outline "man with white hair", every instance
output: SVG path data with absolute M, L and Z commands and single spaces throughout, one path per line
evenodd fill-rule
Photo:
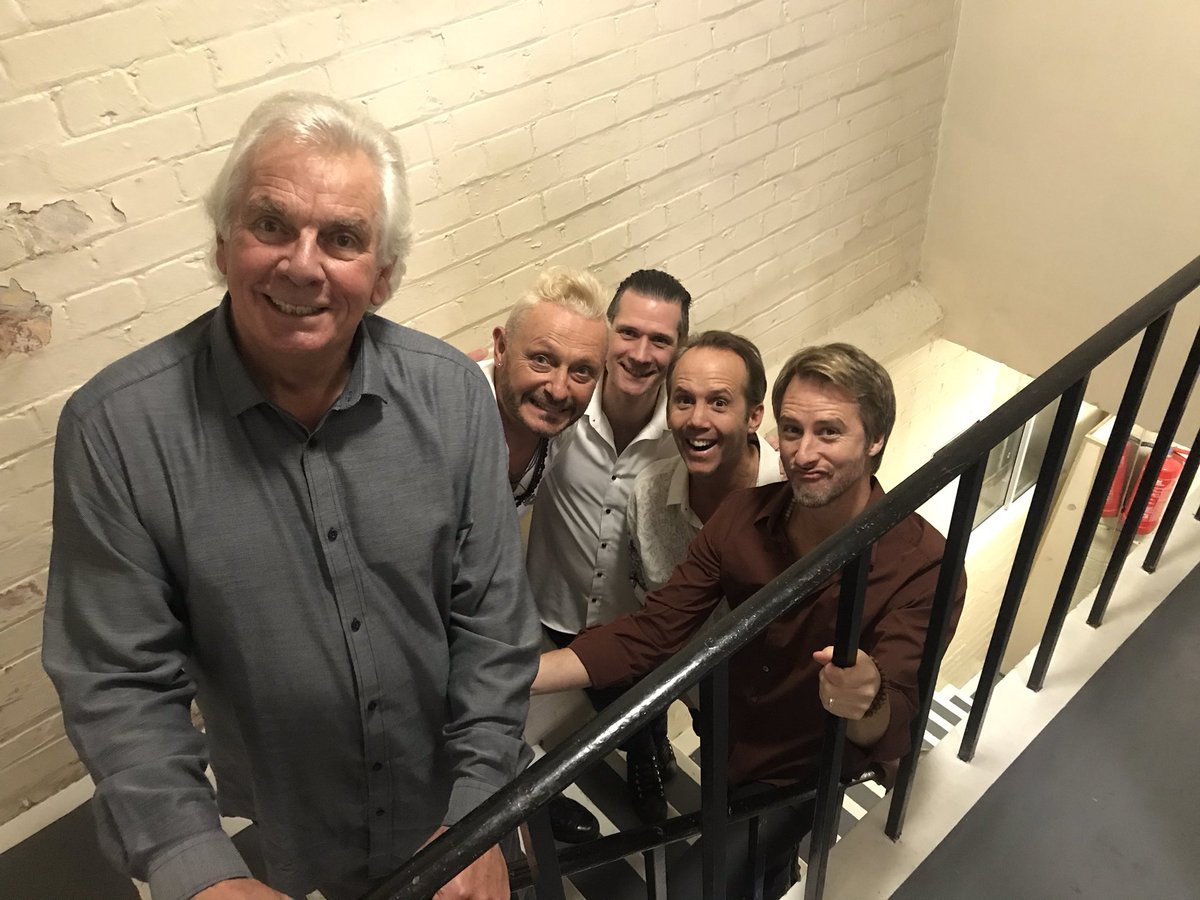
M 245 123 L 208 200 L 216 232 L 215 260 L 229 290 L 220 305 L 183 328 L 109 366 L 74 395 L 62 414 L 56 447 L 54 533 L 45 624 L 44 663 L 61 695 L 67 731 L 97 783 L 94 804 L 102 841 L 115 862 L 166 900 L 304 896 L 317 888 L 330 900 L 359 897 L 514 776 L 527 753 L 521 740 L 537 643 L 496 406 L 477 365 L 440 341 L 369 315 L 398 285 L 411 241 L 409 204 L 400 149 L 386 130 L 349 105 L 314 95 L 288 94 L 264 102 Z M 500 850 L 493 847 L 450 882 L 438 897 L 507 899 L 507 871 Z M 218 811 L 257 822 L 271 886 L 254 880 L 220 825 Z M 194 730 L 189 716 L 193 696 L 204 714 L 207 736 Z M 216 795 L 204 774 L 211 761 Z

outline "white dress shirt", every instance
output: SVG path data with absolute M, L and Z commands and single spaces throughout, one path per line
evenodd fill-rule
M 630 580 L 629 549 L 626 509 L 636 476 L 654 461 L 676 455 L 674 443 L 666 424 L 666 396 L 661 389 L 652 419 L 619 454 L 616 449 L 611 426 L 602 409 L 603 384 L 595 392 L 584 416 L 555 440 L 558 444 L 553 465 L 548 467 L 536 500 L 527 553 L 528 576 L 544 625 L 559 632 L 575 634 L 590 626 L 605 623 L 640 607 Z
M 688 545 L 702 527 L 702 522 L 690 506 L 688 470 L 684 460 L 679 455 L 653 463 L 637 476 L 629 502 L 627 513 L 631 550 L 631 574 L 639 600 L 668 581 L 675 568 L 686 556 Z M 756 487 L 782 481 L 778 451 L 755 435 L 751 437 L 759 447 L 759 462 Z

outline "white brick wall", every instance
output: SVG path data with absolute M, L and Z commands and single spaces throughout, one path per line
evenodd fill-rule
M 14 280 L 53 310 L 53 336 L 45 350 L 0 361 L 0 597 L 21 597 L 0 612 L 0 725 L 0 822 L 76 774 L 62 753 L 59 724 L 43 683 L 20 689 L 21 703 L 6 704 L 15 671 L 28 671 L 39 605 L 29 587 L 43 585 L 47 558 L 52 440 L 57 413 L 68 394 L 107 362 L 181 325 L 214 303 L 218 294 L 205 260 L 210 237 L 199 203 L 242 118 L 264 96 L 287 87 L 324 91 L 359 102 L 396 130 L 408 154 L 418 236 L 407 281 L 383 312 L 467 347 L 478 346 L 541 267 L 557 263 L 588 267 L 611 286 L 637 266 L 657 265 L 681 277 L 696 296 L 694 326 L 735 328 L 758 340 L 769 362 L 915 278 L 954 25 L 954 0 L 597 0 L 586 3 L 486 0 L 417 5 L 403 0 L 156 0 L 0 0 L 0 286 Z M 24 217 L 59 201 L 68 204 L 70 233 L 22 231 Z

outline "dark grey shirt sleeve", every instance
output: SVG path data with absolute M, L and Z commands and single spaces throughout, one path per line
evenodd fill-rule
M 60 419 L 56 448 L 52 560 L 44 628 L 43 661 L 61 697 L 68 734 L 97 784 L 93 805 L 106 852 L 133 876 L 150 882 L 155 900 L 183 900 L 221 879 L 248 876 L 249 870 L 221 828 L 213 791 L 205 775 L 206 757 L 204 736 L 193 727 L 189 710 L 196 688 L 184 668 L 190 649 L 187 629 L 180 618 L 180 596 L 155 546 L 133 510 L 119 462 L 102 439 L 87 432 L 69 408 Z
M 444 824 L 453 824 L 511 779 L 520 766 L 530 686 L 537 667 L 538 638 L 534 606 L 527 585 L 514 504 L 507 480 L 507 454 L 496 406 L 482 379 L 471 377 L 468 447 L 473 448 L 472 475 L 465 483 L 463 510 L 457 537 L 448 628 L 450 666 L 446 736 L 447 753 L 455 774 Z

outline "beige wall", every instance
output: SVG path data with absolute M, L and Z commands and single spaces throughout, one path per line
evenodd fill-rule
M 1195 0 L 1150 0 L 1138 4 L 1031 0 L 963 0 L 922 264 L 922 281 L 946 311 L 946 337 L 1024 372 L 1036 374 L 1200 252 L 1200 13 Z M 1194 297 L 1177 314 L 1142 423 L 1156 428 L 1187 348 L 1200 322 L 1200 299 Z M 1092 379 L 1088 400 L 1115 410 L 1134 354 L 1126 349 L 1118 365 L 1103 367 Z M 1200 418 L 1195 412 L 1182 431 L 1190 443 Z
M 52 435 L 64 398 L 101 366 L 191 319 L 218 299 L 204 258 L 210 234 L 198 203 L 242 117 L 263 96 L 284 88 L 314 89 L 358 101 L 396 130 L 408 154 L 418 236 L 407 282 L 384 313 L 467 347 L 475 346 L 544 264 L 588 266 L 611 285 L 640 265 L 665 266 L 696 294 L 696 326 L 739 328 L 761 342 L 769 360 L 916 277 L 954 22 L 954 0 L 669 0 L 365 2 L 205 0 L 5 0 L 0 8 L 0 283 L 0 332 L 0 821 L 77 775 L 37 655 L 48 548 Z M 33 299 L 52 314 L 47 345 L 45 317 L 29 311 Z

